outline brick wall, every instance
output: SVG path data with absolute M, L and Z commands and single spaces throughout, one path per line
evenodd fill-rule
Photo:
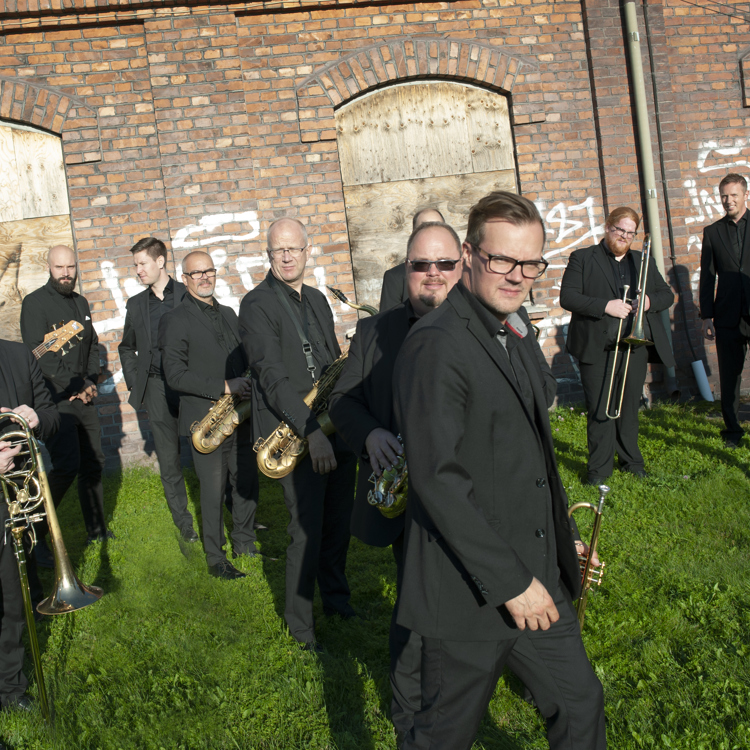
M 538 204 L 547 223 L 550 270 L 536 291 L 535 301 L 548 306 L 541 343 L 558 376 L 563 398 L 580 397 L 575 370 L 561 347 L 567 316 L 557 305 L 564 260 L 573 249 L 601 239 L 604 213 L 623 203 L 642 209 L 642 190 L 620 0 L 510 3 L 498 0 L 382 5 L 365 2 L 289 3 L 274 12 L 255 3 L 230 2 L 220 6 L 89 0 L 16 1 L 3 3 L 0 15 L 0 117 L 44 128 L 62 137 L 82 288 L 91 303 L 106 361 L 100 410 L 110 463 L 140 459 L 149 432 L 145 415 L 128 407 L 116 349 L 121 334 L 125 300 L 140 289 L 132 277 L 129 247 L 142 236 L 155 235 L 169 244 L 174 272 L 186 252 L 199 247 L 211 251 L 220 272 L 216 295 L 232 306 L 264 276 L 263 232 L 272 220 L 284 214 L 296 214 L 308 227 L 315 252 L 308 279 L 314 285 L 332 283 L 354 294 L 334 118 L 335 108 L 370 90 L 408 79 L 436 77 L 474 83 L 510 97 L 519 186 Z M 715 352 L 699 337 L 696 307 L 701 228 L 722 215 L 713 191 L 726 170 L 746 171 L 750 151 L 743 71 L 749 70 L 750 31 L 739 2 L 734 18 L 676 0 L 645 1 L 638 9 L 668 276 L 673 277 L 667 208 L 683 296 L 672 314 L 678 374 L 684 395 L 695 391 L 689 362 L 705 356 L 715 383 Z M 354 324 L 355 316 L 337 304 L 334 309 L 340 335 Z M 664 168 L 660 164 L 651 70 L 657 94 Z M 649 54 L 644 31 L 647 18 L 653 55 Z

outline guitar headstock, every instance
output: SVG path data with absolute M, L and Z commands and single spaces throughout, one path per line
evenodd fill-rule
M 81 335 L 84 329 L 84 325 L 74 319 L 65 324 L 52 325 L 54 330 L 45 335 L 44 342 L 46 351 L 58 352 L 63 346 L 74 338 L 81 340 Z M 73 343 L 68 349 L 72 348 L 75 344 Z M 63 350 L 63 354 L 67 353 Z

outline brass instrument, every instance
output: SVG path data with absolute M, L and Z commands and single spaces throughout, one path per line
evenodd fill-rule
M 225 394 L 213 404 L 204 418 L 199 422 L 194 422 L 191 426 L 191 438 L 193 446 L 199 453 L 208 454 L 217 449 L 230 434 L 243 422 L 250 417 L 252 402 L 250 398 L 241 400 L 239 396 L 234 394 Z M 249 378 L 252 371 L 250 367 L 243 373 L 242 378 Z
M 616 350 L 615 348 L 607 400 L 606 415 L 609 419 L 616 419 L 620 417 L 624 396 L 630 357 L 633 347 L 654 344 L 645 337 L 643 327 L 643 319 L 645 312 L 646 287 L 651 250 L 651 236 L 647 234 L 644 239 L 637 293 L 637 307 L 631 334 L 621 340 L 622 330 L 625 319 L 621 318 L 618 328 Z M 617 369 L 617 362 L 620 342 L 627 346 L 627 351 L 617 408 L 611 413 L 614 404 L 612 400 Z M 627 296 L 630 286 L 625 284 L 622 302 L 627 302 Z
M 49 721 L 50 714 L 28 581 L 26 557 L 23 544 L 23 533 L 28 531 L 33 545 L 37 544 L 34 524 L 46 517 L 55 564 L 55 592 L 37 605 L 37 611 L 44 615 L 65 614 L 85 607 L 98 601 L 104 595 L 101 588 L 83 585 L 73 571 L 62 537 L 39 446 L 27 421 L 15 413 L 0 413 L 0 426 L 4 420 L 15 422 L 21 428 L 0 434 L 0 440 L 23 448 L 16 457 L 14 466 L 0 477 L 4 498 L 7 504 L 9 517 L 5 524 L 11 534 L 18 566 L 26 620 L 39 695 L 40 707 L 45 720 Z
M 405 456 L 400 454 L 392 467 L 383 471 L 379 477 L 372 473 L 368 480 L 373 484 L 373 488 L 368 491 L 367 500 L 370 505 L 377 507 L 386 518 L 395 518 L 405 513 L 408 490 L 408 471 Z M 400 434 L 398 438 L 401 443 Z
M 594 512 L 595 516 L 588 554 L 579 556 L 579 563 L 582 576 L 581 593 L 576 606 L 580 628 L 583 628 L 589 591 L 592 585 L 601 585 L 605 565 L 603 561 L 598 568 L 593 568 L 593 558 L 597 549 L 605 498 L 611 489 L 605 485 L 599 485 L 599 491 L 600 495 L 597 505 L 586 502 L 576 503 L 569 508 L 568 513 L 570 518 L 577 509 L 585 508 Z
M 274 432 L 266 439 L 260 438 L 254 446 L 259 470 L 269 478 L 281 478 L 289 474 L 308 453 L 308 440 L 295 434 L 285 422 L 281 422 Z M 324 435 L 331 435 L 335 429 L 328 415 L 328 400 L 343 369 L 348 354 L 348 350 L 331 364 L 305 397 L 304 402 L 316 416 Z M 349 302 L 342 292 L 329 286 L 329 288 L 339 300 L 353 308 L 363 310 L 373 315 L 378 313 L 374 307 Z

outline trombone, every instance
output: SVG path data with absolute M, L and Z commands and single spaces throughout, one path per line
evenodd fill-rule
M 62 537 L 39 446 L 27 421 L 16 413 L 2 413 L 0 417 L 0 439 L 14 446 L 22 445 L 21 451 L 15 458 L 14 466 L 0 476 L 0 481 L 9 516 L 4 525 L 11 535 L 18 566 L 26 621 L 39 696 L 40 707 L 45 720 L 49 721 L 50 713 L 45 684 L 28 580 L 26 556 L 23 541 L 24 532 L 28 531 L 33 547 L 36 543 L 35 524 L 46 517 L 55 561 L 55 592 L 37 605 L 37 611 L 44 615 L 66 614 L 97 602 L 104 595 L 101 588 L 83 585 L 73 571 Z M 20 429 L 4 432 L 2 422 L 13 421 Z
M 618 328 L 617 341 L 612 366 L 612 371 L 609 386 L 606 411 L 607 418 L 614 420 L 620 417 L 623 401 L 631 352 L 634 346 L 652 345 L 654 343 L 644 337 L 643 320 L 645 312 L 645 294 L 651 251 L 651 241 L 650 234 L 645 235 L 638 282 L 637 297 L 638 302 L 631 335 L 621 339 L 625 318 L 621 318 Z M 615 389 L 615 379 L 617 371 L 619 348 L 621 343 L 627 345 L 622 379 L 619 390 L 619 400 L 615 399 L 617 406 L 613 411 L 614 404 L 613 397 Z M 622 301 L 626 303 L 630 286 L 625 284 Z

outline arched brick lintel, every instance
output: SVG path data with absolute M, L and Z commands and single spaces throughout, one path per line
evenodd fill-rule
M 545 121 L 539 66 L 535 61 L 509 54 L 501 48 L 474 40 L 437 37 L 400 36 L 356 51 L 317 70 L 296 87 L 301 137 L 303 143 L 336 139 L 334 110 L 341 105 L 374 89 L 412 79 L 450 79 L 471 83 L 512 95 L 513 125 Z
M 97 111 L 85 105 L 83 100 L 57 89 L 45 86 L 17 77 L 0 76 L 0 117 L 43 129 L 62 136 L 64 160 L 66 164 L 77 164 L 101 161 L 101 143 Z

